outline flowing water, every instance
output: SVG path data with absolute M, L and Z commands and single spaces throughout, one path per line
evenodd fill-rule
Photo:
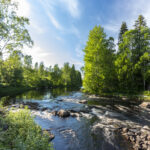
M 117 102 L 112 102 L 104 99 L 99 102 L 98 100 L 93 103 L 92 98 L 90 98 L 86 95 L 78 91 L 68 92 L 64 90 L 54 89 L 56 90 L 40 91 L 30 91 L 16 97 L 18 101 L 31 102 L 39 103 L 41 110 L 30 110 L 35 117 L 35 122 L 39 125 L 44 129 L 50 130 L 55 136 L 54 140 L 52 142 L 55 150 L 61 150 L 130 150 L 130 144 L 123 138 L 119 132 L 119 127 L 124 125 L 131 124 L 136 124 L 143 125 L 149 123 L 149 120 L 138 116 L 142 115 L 134 104 L 122 103 L 121 104 L 118 100 L 118 104 L 116 105 Z M 51 112 L 55 110 L 57 111 L 61 109 L 68 110 L 80 114 L 76 117 L 61 118 L 57 116 L 52 115 Z M 82 100 L 86 100 L 90 100 L 88 104 L 84 104 L 78 103 Z M 45 110 L 42 108 L 46 108 Z

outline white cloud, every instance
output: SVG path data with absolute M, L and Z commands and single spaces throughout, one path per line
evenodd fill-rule
M 48 17 L 50 21 L 55 27 L 56 28 L 59 30 L 63 30 L 63 27 L 61 25 L 54 16 L 54 12 L 53 14 L 55 4 L 54 1 L 43 0 L 39 0 L 44 9 L 46 14 Z
M 45 29 L 44 28 L 40 28 L 42 27 L 34 20 L 31 21 L 31 27 L 37 32 L 35 33 L 41 34 L 45 33 Z
M 62 2 L 67 10 L 68 10 L 72 17 L 77 18 L 80 16 L 79 2 L 78 0 L 60 0 L 60 2 Z
M 112 23 L 104 25 L 103 24 L 104 28 L 105 29 L 112 32 L 118 32 L 119 30 L 119 26 L 118 25 L 110 24 Z
M 21 16 L 28 17 L 30 16 L 31 10 L 29 2 L 26 0 L 13 0 L 19 4 L 18 6 L 17 15 Z
M 49 12 L 47 12 L 47 14 L 51 22 L 57 29 L 62 30 L 63 28 L 62 27 L 52 14 Z
M 46 66 L 49 66 L 50 64 L 50 60 L 49 62 L 51 56 L 52 58 L 53 54 L 53 53 L 46 51 L 39 46 L 38 45 L 34 45 L 36 46 L 33 46 L 33 48 L 26 48 L 28 47 L 24 48 L 24 54 L 29 55 L 31 55 L 33 58 L 33 63 L 38 62 L 39 64 L 42 60 Z

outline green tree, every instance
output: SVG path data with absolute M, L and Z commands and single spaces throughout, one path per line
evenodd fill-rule
M 32 46 L 33 42 L 31 39 L 31 38 L 26 27 L 29 23 L 29 21 L 27 18 L 23 17 L 18 17 L 15 10 L 17 9 L 17 5 L 10 0 L 0 0 L 0 29 L 1 27 L 0 34 L 0 54 L 2 55 L 6 53 L 10 53 L 12 51 L 16 50 L 20 50 L 22 49 L 24 45 L 31 46 Z
M 112 44 L 113 39 L 112 38 L 106 39 L 106 35 L 104 32 L 103 28 L 99 27 L 101 26 L 96 26 L 93 28 L 94 29 L 90 31 L 88 40 L 86 44 L 86 46 L 84 50 L 85 54 L 84 59 L 85 64 L 84 69 L 84 76 L 83 85 L 86 91 L 90 92 L 91 93 L 100 93 L 107 90 L 109 91 L 112 90 L 113 87 L 109 85 L 112 79 L 111 72 L 112 65 L 114 64 L 113 59 L 113 49 L 114 51 Z
M 122 22 L 122 23 L 119 34 L 118 40 L 118 44 L 120 44 L 123 40 L 123 34 L 127 31 L 128 31 L 127 25 L 126 22 Z

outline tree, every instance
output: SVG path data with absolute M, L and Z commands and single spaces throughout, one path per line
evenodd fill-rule
M 123 35 L 127 30 L 128 32 L 128 30 L 126 22 L 122 22 L 122 23 L 119 34 L 118 41 L 118 45 L 122 43 L 123 41 Z M 121 53 L 122 48 L 121 50 L 119 47 L 118 52 L 119 53 Z
M 22 61 L 21 63 L 22 53 L 19 51 L 13 51 L 13 52 L 6 61 L 3 62 L 0 72 L 1 79 L 1 83 L 7 86 L 16 86 L 14 87 L 22 85 L 23 76 L 22 73 L 23 72 L 22 67 Z
M 112 80 L 111 71 L 112 65 L 114 64 L 113 59 L 113 48 L 114 48 L 112 43 L 113 39 L 111 38 L 110 37 L 108 41 L 106 38 L 106 34 L 104 32 L 103 28 L 99 27 L 101 26 L 96 26 L 93 28 L 94 29 L 90 31 L 88 40 L 85 47 L 84 52 L 85 53 L 84 60 L 85 64 L 84 69 L 84 76 L 83 85 L 86 91 L 92 93 L 96 93 L 94 94 L 100 93 L 107 90 L 107 91 L 112 90 L 112 86 L 110 86 L 111 80 Z
M 27 68 L 31 68 L 32 66 L 32 57 L 29 55 L 25 55 L 24 58 L 24 66 Z
M 131 91 L 131 89 L 135 91 L 136 90 L 140 90 L 144 89 L 145 90 L 146 83 L 148 80 L 147 81 L 145 80 L 149 78 L 144 75 L 148 73 L 146 73 L 148 68 L 149 60 L 147 56 L 145 59 L 146 54 L 149 53 L 150 55 L 150 42 L 149 44 L 150 38 L 150 29 L 148 28 L 147 27 L 143 17 L 141 16 L 139 16 L 139 17 L 135 24 L 135 29 L 130 30 L 124 33 L 123 35 L 123 39 L 122 43 L 119 44 L 119 48 L 121 51 L 121 53 L 118 53 L 118 55 L 116 61 L 116 70 L 117 70 L 120 87 L 120 88 L 128 90 L 127 89 Z M 146 61 L 144 60 L 147 59 Z
M 18 17 L 15 10 L 17 9 L 17 5 L 10 0 L 0 0 L 0 26 L 1 30 L 0 31 L 0 54 L 2 55 L 6 53 L 10 53 L 12 51 L 16 50 L 20 50 L 22 49 L 24 45 L 31 46 L 32 46 L 33 42 L 34 41 L 32 41 L 27 29 L 26 30 L 26 25 L 30 24 L 29 23 L 29 21 L 27 18 L 23 17 Z
M 145 19 L 142 15 L 139 15 L 138 19 L 135 21 L 135 26 L 134 24 L 135 28 L 136 29 L 140 31 L 142 27 L 147 27 Z

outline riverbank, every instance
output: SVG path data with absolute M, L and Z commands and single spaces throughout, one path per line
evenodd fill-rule
M 1 134 L 0 141 L 0 149 L 23 149 L 30 150 L 52 150 L 52 144 L 50 144 L 50 140 L 49 133 L 45 131 L 42 131 L 41 127 L 37 125 L 34 121 L 33 117 L 31 115 L 29 110 L 25 108 L 26 109 L 21 109 L 16 111 L 12 110 L 7 111 L 9 110 L 7 108 L 1 107 L 0 112 L 0 136 Z
M 150 101 L 150 91 L 142 91 L 140 92 L 136 92 L 130 93 L 132 92 L 128 93 L 114 92 L 107 93 L 95 94 L 86 93 L 85 91 L 85 93 L 89 95 L 89 97 L 98 98 L 96 99 L 103 97 L 108 98 L 112 98 L 122 100 L 131 100 L 146 101 Z M 82 92 L 84 92 L 84 91 L 83 89 Z

